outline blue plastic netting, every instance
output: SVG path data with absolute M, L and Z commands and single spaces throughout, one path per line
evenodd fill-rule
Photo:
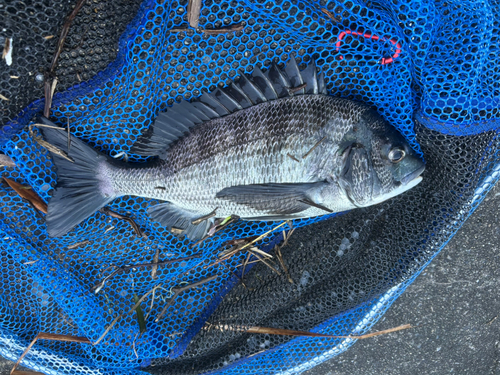
M 359 334 L 368 330 L 447 242 L 498 179 L 498 142 L 500 86 L 499 5 L 497 1 L 263 1 L 204 0 L 197 28 L 190 27 L 187 18 L 187 1 L 144 1 L 138 8 L 131 3 L 121 5 L 135 15 L 119 38 L 116 60 L 89 80 L 92 64 L 111 52 L 102 24 L 110 11 L 98 1 L 85 5 L 75 21 L 74 42 L 66 51 L 61 91 L 53 97 L 51 120 L 65 127 L 69 121 L 71 133 L 108 155 L 139 163 L 146 159 L 129 151 L 140 134 L 151 125 L 158 113 L 176 101 L 193 99 L 258 66 L 265 70 L 274 61 L 281 66 L 294 57 L 303 69 L 312 59 L 325 74 L 329 94 L 368 103 L 403 134 L 429 165 L 423 183 L 409 193 L 381 205 L 348 214 L 294 221 L 295 233 L 283 251 L 294 285 L 261 264 L 242 267 L 248 253 L 241 253 L 222 263 L 215 263 L 229 240 L 264 234 L 280 223 L 237 222 L 197 246 L 176 237 L 148 219 L 146 211 L 155 201 L 134 197 L 121 197 L 108 206 L 111 210 L 134 219 L 148 236 L 137 238 L 128 223 L 98 212 L 62 238 L 48 238 L 44 218 L 10 188 L 1 185 L 1 249 L 0 354 L 15 360 L 38 332 L 85 336 L 95 344 L 115 319 L 121 316 L 97 345 L 39 341 L 22 362 L 25 366 L 50 374 L 220 373 L 229 374 L 298 373 L 347 349 L 354 340 L 276 337 L 245 334 L 234 328 L 256 325 L 305 330 L 342 335 Z M 33 102 L 3 126 L 0 138 L 1 150 L 15 161 L 17 168 L 3 168 L 3 175 L 31 188 L 48 202 L 58 177 L 49 153 L 31 137 L 28 126 L 43 109 L 43 99 Z M 134 268 L 110 278 L 96 294 L 93 289 L 117 266 L 151 263 L 156 257 L 160 260 L 180 259 L 153 271 L 151 267 Z M 46 3 L 32 9 L 43 16 L 16 27 L 29 34 L 34 22 L 43 30 L 54 5 Z M 129 313 L 135 298 L 154 290 L 140 305 L 146 317 L 147 330 L 140 336 L 136 312 Z M 290 230 L 288 223 L 258 243 L 259 248 L 270 252 L 282 239 L 281 230 Z M 29 50 L 19 40 L 19 56 L 4 74 L 19 75 Z M 172 301 L 173 289 L 198 282 L 217 273 L 218 278 L 180 294 Z M 5 6 L 7 19 L 23 4 Z M 154 321 L 168 302 L 172 302 L 162 320 Z M 15 92 L 16 86 L 8 81 L 0 89 Z M 80 73 L 88 80 L 70 87 Z M 222 28 L 234 30 L 218 34 L 209 33 Z M 68 4 L 61 2 L 61 13 L 66 15 Z M 24 84 L 37 86 L 32 77 Z

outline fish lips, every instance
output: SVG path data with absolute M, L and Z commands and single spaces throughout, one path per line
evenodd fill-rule
M 425 165 L 423 165 L 419 167 L 419 168 L 412 172 L 404 176 L 400 181 L 401 184 L 403 185 L 407 185 L 412 181 L 416 179 L 423 173 L 425 169 Z

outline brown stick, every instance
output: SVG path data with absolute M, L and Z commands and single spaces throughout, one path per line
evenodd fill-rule
M 340 335 L 331 335 L 308 332 L 309 331 L 299 331 L 295 330 L 281 329 L 266 327 L 251 327 L 245 332 L 250 333 L 267 334 L 280 335 L 301 336 L 312 337 L 335 338 L 362 339 L 364 339 L 386 334 L 412 328 L 411 324 L 407 324 L 385 330 L 363 335 L 348 335 L 344 336 Z
M 52 102 L 52 94 L 51 92 L 52 84 L 51 80 L 55 70 L 59 58 L 64 46 L 65 41 L 72 23 L 77 14 L 83 6 L 87 0 L 79 0 L 73 10 L 66 19 L 63 26 L 51 64 L 50 69 L 46 77 L 44 84 L 45 99 L 44 114 L 46 118 L 50 118 L 50 110 Z
M 15 370 L 26 355 L 29 351 L 39 339 L 42 340 L 42 339 L 47 340 L 69 342 L 75 342 L 80 343 L 93 344 L 85 337 L 81 337 L 66 335 L 54 334 L 50 333 L 40 332 L 33 340 L 24 351 L 15 364 L 10 373 L 12 375 L 20 372 L 16 372 Z
M 203 33 L 210 35 L 217 35 L 238 31 L 240 31 L 244 29 L 244 27 L 243 23 L 238 23 L 240 24 L 231 25 L 227 27 L 223 28 L 215 29 L 203 29 Z

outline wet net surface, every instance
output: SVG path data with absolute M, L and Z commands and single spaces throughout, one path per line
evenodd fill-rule
M 427 2 L 414 1 L 338 2 L 312 2 L 204 1 L 197 29 L 188 28 L 186 2 L 127 2 L 113 4 L 95 1 L 86 3 L 73 24 L 56 73 L 59 82 L 52 108 L 52 120 L 64 126 L 69 121 L 71 133 L 110 155 L 139 162 L 145 159 L 129 151 L 142 131 L 150 126 L 158 112 L 177 101 L 198 97 L 204 89 L 210 91 L 257 65 L 264 69 L 274 61 L 282 65 L 294 55 L 302 69 L 312 58 L 324 72 L 329 94 L 370 103 L 423 154 L 428 165 L 422 184 L 387 203 L 330 218 L 294 221 L 295 231 L 282 251 L 292 284 L 282 266 L 275 266 L 279 274 L 251 258 L 244 251 L 219 264 L 219 254 L 230 246 L 227 241 L 266 233 L 280 223 L 236 223 L 195 247 L 187 240 L 179 240 L 148 219 L 146 209 L 157 202 L 135 197 L 122 197 L 108 206 L 111 210 L 133 218 L 147 235 L 138 238 L 128 223 L 99 212 L 59 240 L 47 237 L 43 214 L 38 214 L 9 187 L 0 186 L 2 230 L 2 287 L 5 292 L 0 299 L 3 355 L 15 357 L 39 331 L 84 336 L 95 343 L 117 317 L 122 316 L 98 345 L 40 342 L 23 363 L 48 373 L 130 373 L 142 371 L 161 374 L 216 372 L 250 374 L 300 371 L 347 348 L 353 341 L 245 334 L 246 327 L 263 326 L 338 334 L 358 334 L 368 329 L 462 224 L 498 177 L 498 111 L 500 67 L 498 49 L 498 2 Z M 17 163 L 17 168 L 3 168 L 3 175 L 31 187 L 47 202 L 55 185 L 56 172 L 48 152 L 33 140 L 26 126 L 43 109 L 43 100 L 26 105 L 44 94 L 37 75 L 49 66 L 62 22 L 74 3 L 8 3 L 0 8 L 9 22 L 0 38 L 13 38 L 13 63 L 2 72 L 3 117 L 2 150 Z M 115 266 L 149 263 L 155 259 L 178 261 L 157 267 L 137 267 L 111 277 L 96 294 L 93 287 L 103 282 Z M 128 314 L 136 299 L 150 292 L 141 305 L 146 318 L 146 330 L 141 336 L 136 312 Z M 287 223 L 257 245 L 273 255 L 282 230 L 291 230 Z M 212 35 L 210 30 L 243 29 Z M 176 287 L 186 289 L 173 299 Z M 164 316 L 155 322 L 166 305 Z M 186 288 L 201 281 L 200 287 Z

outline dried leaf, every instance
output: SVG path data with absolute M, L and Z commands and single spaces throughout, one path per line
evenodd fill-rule
M 137 319 L 139 327 L 139 331 L 141 334 L 145 332 L 146 332 L 147 329 L 143 311 L 139 303 L 139 297 L 134 293 L 133 298 L 134 296 L 134 303 L 139 305 L 135 308 L 136 314 Z
M 47 204 L 30 188 L 28 188 L 10 179 L 3 177 L 4 180 L 18 195 L 32 203 L 35 208 L 46 214 L 47 214 Z
M 377 336 L 412 328 L 411 324 L 406 324 L 396 327 L 385 330 L 363 335 L 348 335 L 344 336 L 338 335 L 331 335 L 315 333 L 306 331 L 302 331 L 283 329 L 274 328 L 266 327 L 251 327 L 245 332 L 250 333 L 266 334 L 277 335 L 300 336 L 312 337 L 335 338 L 364 339 Z

